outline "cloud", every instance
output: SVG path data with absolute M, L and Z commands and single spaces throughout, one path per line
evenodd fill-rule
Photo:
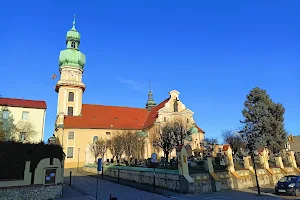
M 122 78 L 117 78 L 117 79 L 120 83 L 125 85 L 129 88 L 135 91 L 141 92 L 144 93 L 148 93 L 148 89 L 149 87 L 148 83 L 142 83 L 137 81 L 124 79 Z

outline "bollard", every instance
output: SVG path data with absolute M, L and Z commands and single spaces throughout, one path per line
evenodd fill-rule
M 118 184 L 120 180 L 119 173 L 119 168 L 118 170 Z
M 71 183 L 72 171 L 70 171 L 70 177 L 69 184 L 71 187 Z
M 109 200 L 118 200 L 117 197 L 112 197 L 110 194 Z
M 104 169 L 102 164 L 102 179 L 104 175 Z
M 155 183 L 156 179 L 155 181 L 155 174 L 156 176 L 155 172 L 155 168 L 154 167 L 153 176 L 153 181 L 154 179 L 153 184 L 154 190 L 156 185 Z

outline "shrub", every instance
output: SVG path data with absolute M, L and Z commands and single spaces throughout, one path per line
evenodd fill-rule
M 7 180 L 16 179 L 24 179 L 24 173 L 26 160 L 31 162 L 30 169 L 30 173 L 31 171 L 34 176 L 34 172 L 38 164 L 42 159 L 47 158 L 57 158 L 61 161 L 63 160 L 64 156 L 63 150 L 61 146 L 57 145 L 47 145 L 43 143 L 36 144 L 22 143 L 10 141 L 6 142 L 0 142 L 0 179 L 9 179 Z

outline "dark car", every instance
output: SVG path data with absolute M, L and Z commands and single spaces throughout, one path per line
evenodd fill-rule
M 281 178 L 275 186 L 275 193 L 278 194 L 284 193 L 287 194 L 298 196 L 300 196 L 300 176 L 290 175 L 289 176 L 285 176 Z

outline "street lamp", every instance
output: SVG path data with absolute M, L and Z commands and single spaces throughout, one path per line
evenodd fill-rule
M 251 154 L 254 170 L 255 171 L 256 183 L 257 187 L 258 195 L 260 195 L 260 189 L 257 173 L 256 166 L 254 156 L 255 154 L 257 156 L 258 155 L 258 151 L 257 150 L 253 150 L 252 148 L 251 153 Z

